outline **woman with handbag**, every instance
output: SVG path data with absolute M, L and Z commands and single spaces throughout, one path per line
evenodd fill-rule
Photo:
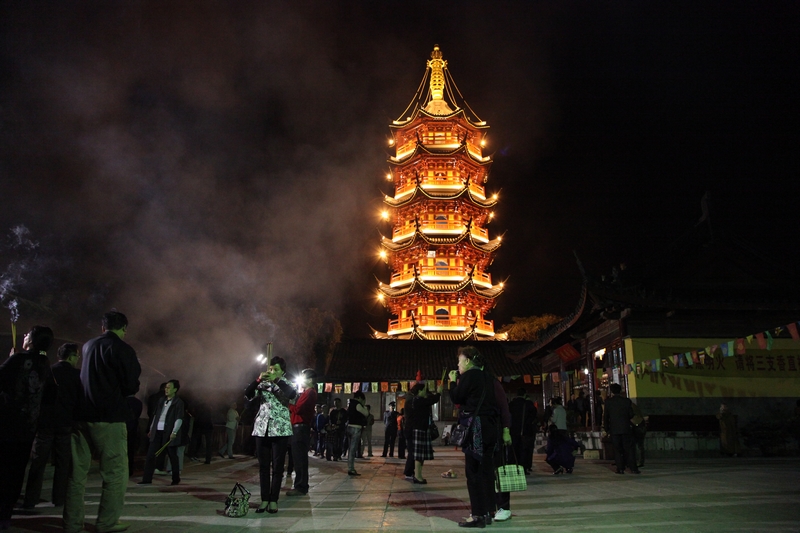
M 449 376 L 450 382 L 449 391 L 452 402 L 461 406 L 462 410 L 459 423 L 469 428 L 467 437 L 462 446 L 465 457 L 465 470 L 471 507 L 471 516 L 457 524 L 461 527 L 484 528 L 492 519 L 490 512 L 494 510 L 495 500 L 495 477 L 493 457 L 498 443 L 500 430 L 497 404 L 492 378 L 482 370 L 486 360 L 475 347 L 467 346 L 458 349 L 458 371 L 451 371 Z
M 432 415 L 431 407 L 440 401 L 441 389 L 437 392 L 428 393 L 425 382 L 418 382 L 411 388 L 412 400 L 411 414 L 407 416 L 406 424 L 410 424 L 410 431 L 411 439 L 409 447 L 414 460 L 413 484 L 426 484 L 427 480 L 422 476 L 422 471 L 425 460 L 433 460 L 433 451 L 430 430 Z
M 287 448 L 293 432 L 288 407 L 289 401 L 296 396 L 296 389 L 284 377 L 286 364 L 284 359 L 276 356 L 271 359 L 268 371 L 260 374 L 259 378 L 249 385 L 245 391 L 245 396 L 248 400 L 258 402 L 259 409 L 255 419 L 252 435 L 256 437 L 256 448 L 259 465 L 261 503 L 256 513 L 268 512 L 273 514 L 278 512 L 277 503 L 279 498 Z

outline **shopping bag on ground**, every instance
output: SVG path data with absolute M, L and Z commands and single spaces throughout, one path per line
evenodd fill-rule
M 242 517 L 248 514 L 249 508 L 250 493 L 244 486 L 237 482 L 234 487 L 226 499 L 223 514 L 229 517 Z

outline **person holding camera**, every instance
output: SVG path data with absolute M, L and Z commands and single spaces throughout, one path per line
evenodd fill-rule
M 285 379 L 286 362 L 283 358 L 276 356 L 271 359 L 268 371 L 261 373 L 258 378 L 245 389 L 245 398 L 258 403 L 259 409 L 255 419 L 252 434 L 256 439 L 256 448 L 259 465 L 261 503 L 255 513 L 269 512 L 271 514 L 277 513 L 278 509 L 277 503 L 279 498 L 287 449 L 290 438 L 293 434 L 288 406 L 290 401 L 296 397 L 296 388 Z

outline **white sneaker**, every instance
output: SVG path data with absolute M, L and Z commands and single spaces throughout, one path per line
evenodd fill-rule
M 165 471 L 157 469 L 154 472 L 154 474 L 159 475 L 167 475 L 171 472 L 169 471 Z
M 495 513 L 494 517 L 494 521 L 496 521 L 500 522 L 505 521 L 511 518 L 512 514 L 510 510 L 506 510 L 502 508 L 501 508 Z

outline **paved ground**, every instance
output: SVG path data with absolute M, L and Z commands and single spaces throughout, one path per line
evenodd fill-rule
M 513 519 L 487 527 L 496 531 L 698 533 L 703 532 L 800 532 L 800 458 L 775 458 L 658 460 L 648 463 L 641 476 L 615 474 L 607 461 L 578 461 L 573 475 L 552 476 L 542 456 L 536 456 L 535 474 L 528 478 L 528 492 L 512 494 Z M 249 513 L 246 518 L 232 519 L 221 515 L 224 499 L 237 480 L 253 491 L 253 510 L 259 501 L 257 469 L 254 458 L 216 459 L 211 465 L 187 462 L 179 486 L 171 487 L 169 477 L 156 477 L 152 486 L 140 487 L 131 479 L 122 520 L 132 524 L 129 532 L 214 532 L 275 531 L 300 532 L 345 530 L 352 533 L 364 531 L 464 531 L 455 524 L 469 512 L 461 453 L 442 447 L 436 449 L 436 459 L 424 465 L 428 485 L 413 485 L 402 478 L 402 461 L 375 457 L 356 463 L 362 477 L 353 478 L 346 476 L 346 462 L 328 462 L 310 457 L 311 489 L 308 497 L 282 497 L 277 515 Z M 59 531 L 61 527 L 60 509 L 42 502 L 32 514 L 13 516 L 14 531 Z M 100 480 L 95 468 L 87 488 L 87 531 L 95 531 L 92 524 L 97 511 Z M 459 474 L 457 479 L 441 479 L 440 473 L 452 468 Z M 48 478 L 42 495 L 49 496 Z

